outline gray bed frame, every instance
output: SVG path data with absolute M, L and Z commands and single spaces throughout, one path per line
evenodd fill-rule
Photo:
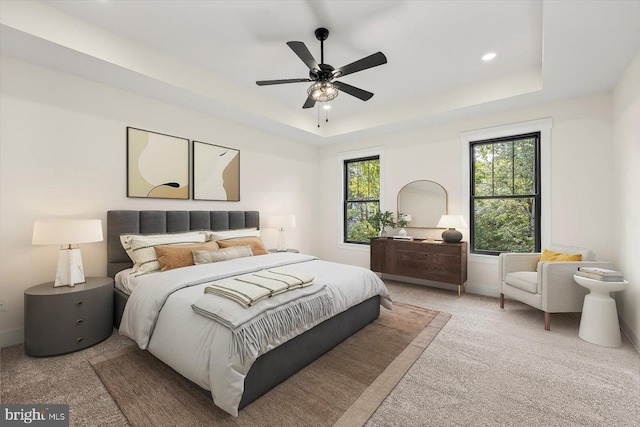
M 379 317 L 380 309 L 380 296 L 375 296 L 321 323 L 295 338 L 262 355 L 254 362 L 245 379 L 244 392 L 239 407 L 241 409 L 315 360 L 341 342 Z M 260 227 L 259 211 L 200 211 L 112 210 L 107 212 L 107 269 L 109 277 L 115 277 L 116 273 L 124 269 L 132 267 L 132 262 L 122 247 L 119 236 L 124 233 L 135 233 L 146 234 L 180 232 L 192 230 L 225 230 Z M 114 288 L 114 325 L 119 327 L 128 296 Z

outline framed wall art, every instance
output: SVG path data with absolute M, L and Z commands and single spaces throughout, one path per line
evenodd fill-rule
M 193 141 L 193 200 L 225 201 L 240 201 L 240 151 L 235 149 L 211 144 L 203 142 Z
M 189 140 L 187 139 L 139 129 L 127 126 L 127 197 L 179 199 L 189 199 L 190 194 L 189 181 Z

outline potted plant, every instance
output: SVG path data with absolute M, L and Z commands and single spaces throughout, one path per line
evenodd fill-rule
M 372 217 L 372 223 L 376 225 L 379 231 L 378 236 L 381 237 L 386 237 L 386 228 L 389 227 L 395 228 L 395 224 L 392 211 L 377 211 Z
M 397 233 L 401 236 L 406 236 L 407 234 L 405 228 L 408 224 L 410 219 L 410 216 L 400 212 L 398 212 L 397 217 L 396 228 L 400 228 L 399 233 Z

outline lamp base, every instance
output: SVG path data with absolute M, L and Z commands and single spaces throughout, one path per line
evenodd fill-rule
M 80 249 L 78 248 L 67 248 L 63 249 L 60 249 L 58 263 L 54 285 L 54 287 L 65 286 L 73 286 L 77 283 L 84 283 L 85 279 Z
M 280 227 L 278 237 L 277 252 L 286 252 L 285 233 L 285 229 Z
M 457 243 L 461 241 L 462 237 L 462 233 L 458 231 L 453 228 L 449 228 L 442 233 L 442 237 L 445 242 L 452 243 Z

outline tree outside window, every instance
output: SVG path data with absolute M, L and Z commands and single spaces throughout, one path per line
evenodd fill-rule
M 471 234 L 471 252 L 482 254 L 496 255 L 502 252 L 536 252 L 540 250 L 540 162 L 540 132 L 524 135 L 481 141 L 471 142 L 471 198 L 470 202 Z
M 369 244 L 370 239 L 377 236 L 379 230 L 373 218 L 380 208 L 380 156 L 373 156 L 364 158 L 344 160 L 344 167 L 344 243 Z

